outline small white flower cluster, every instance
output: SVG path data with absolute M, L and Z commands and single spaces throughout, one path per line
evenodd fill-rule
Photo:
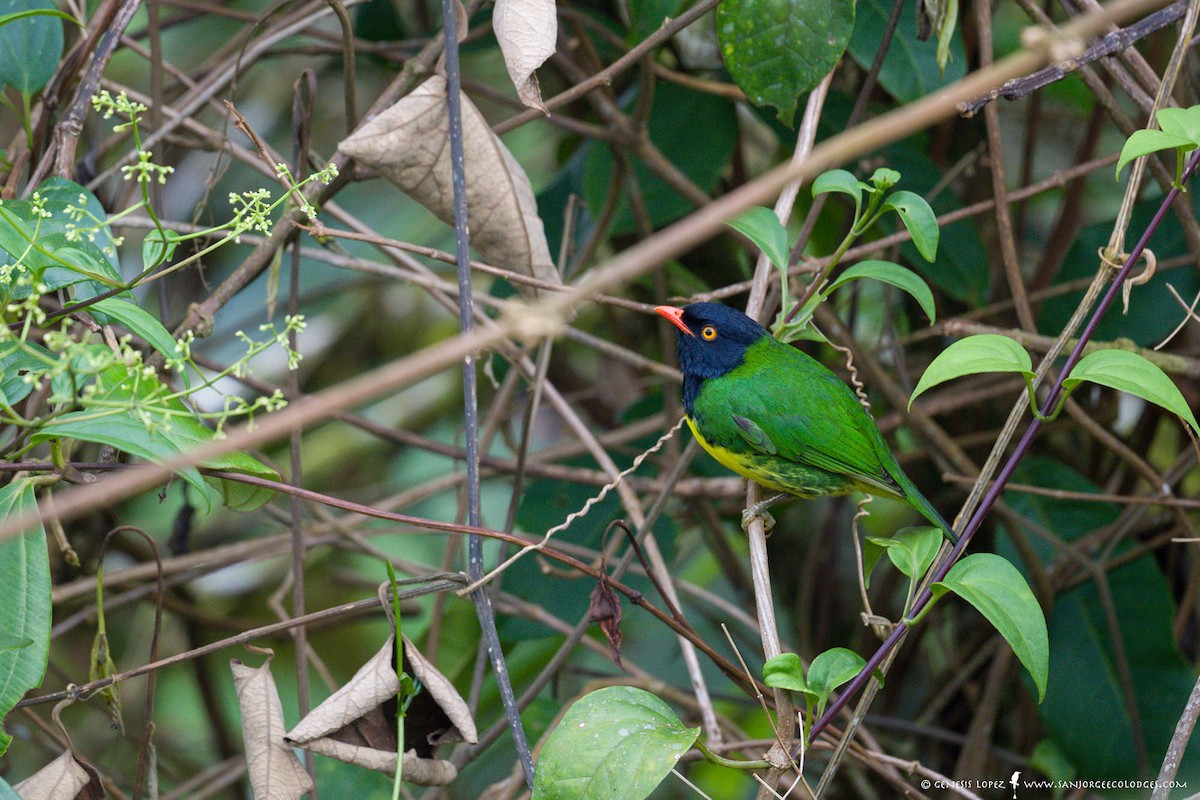
M 244 191 L 240 193 L 231 192 L 228 197 L 230 203 L 234 210 L 232 229 L 235 243 L 240 243 L 240 234 L 252 230 L 265 234 L 269 233 L 273 225 L 273 221 L 269 216 L 272 209 L 271 201 L 271 193 L 266 187 L 251 191 Z
M 135 125 L 142 114 L 148 110 L 144 104 L 129 100 L 126 92 L 122 91 L 114 98 L 108 90 L 102 90 L 91 98 L 93 109 L 102 114 L 103 119 L 110 119 L 116 114 L 126 117 L 127 121 L 116 124 L 113 128 L 114 132 L 121 132 Z
M 152 152 L 147 150 L 138 150 L 138 161 L 134 164 L 122 166 L 121 171 L 127 181 L 136 178 L 137 182 L 147 186 L 155 180 L 160 184 L 166 184 L 166 176 L 174 172 L 174 167 L 155 164 L 152 160 Z
M 317 222 L 317 210 L 299 190 L 304 184 L 312 180 L 319 180 L 322 184 L 327 185 L 339 174 L 337 166 L 331 162 L 323 169 L 315 173 L 303 182 L 298 184 L 287 165 L 281 161 L 275 164 L 276 174 L 291 186 L 290 192 L 295 193 L 299 207 L 306 216 L 313 222 Z

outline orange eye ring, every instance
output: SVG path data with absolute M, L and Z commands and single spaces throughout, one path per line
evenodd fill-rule
M 709 325 L 704 327 L 701 331 L 702 338 L 708 341 L 714 340 L 717 336 L 717 331 L 713 326 Z

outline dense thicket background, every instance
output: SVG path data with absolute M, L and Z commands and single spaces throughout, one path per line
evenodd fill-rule
M 1196 453 L 1178 420 L 1157 407 L 1101 389 L 1082 392 L 1038 440 L 973 549 L 1007 555 L 1029 577 L 1049 622 L 1051 666 L 1047 700 L 1038 706 L 1026 673 L 991 627 L 962 601 L 943 601 L 903 647 L 863 725 L 873 749 L 955 778 L 1007 780 L 1010 775 L 1131 779 L 1154 777 L 1193 684 L 1200 640 L 1200 565 L 1196 536 Z M 916 406 L 947 439 L 910 424 L 906 398 L 928 361 L 964 332 L 1017 329 L 1036 357 L 1064 327 L 1101 262 L 1125 185 L 1113 179 L 1116 152 L 1146 115 L 1178 33 L 1178 21 L 1124 52 L 1015 101 L 999 101 L 990 144 L 984 114 L 953 117 L 840 165 L 862 176 L 889 165 L 943 217 L 941 251 L 931 266 L 907 243 L 886 243 L 879 254 L 917 269 L 935 289 L 939 320 L 932 326 L 908 296 L 865 282 L 837 295 L 821 325 L 827 336 L 850 347 L 876 417 L 908 473 L 946 516 L 953 516 L 993 445 L 1022 385 L 1016 378 L 975 377 L 929 393 Z M 750 105 L 722 66 L 711 12 L 604 81 L 591 78 L 682 10 L 677 2 L 559 2 L 559 50 L 539 73 L 546 99 L 583 83 L 590 89 L 546 116 L 522 113 L 491 28 L 491 8 L 472 3 L 462 53 L 463 87 L 530 177 L 551 248 L 567 281 L 789 158 L 797 136 L 768 109 Z M 228 101 L 285 162 L 293 163 L 293 97 L 306 69 L 315 77 L 308 159 L 319 169 L 373 103 L 406 94 L 440 54 L 440 8 L 417 0 L 347 2 L 354 49 L 353 106 L 346 90 L 346 45 L 332 4 L 153 0 L 135 14 L 99 85 L 145 99 L 154 160 L 176 170 L 152 195 L 165 226 L 182 232 L 228 219 L 228 193 L 276 185 L 224 102 Z M 493 351 L 480 359 L 484 526 L 542 535 L 612 480 L 589 448 L 600 447 L 623 469 L 679 418 L 673 330 L 650 307 L 699 296 L 744 306 L 755 255 L 726 229 L 598 302 L 582 303 L 535 381 Z M 296 296 L 291 295 L 292 248 L 250 234 L 136 294 L 170 331 L 200 323 L 194 303 L 212 314 L 212 329 L 193 348 L 214 369 L 242 354 L 237 332 L 282 319 L 292 301 L 304 316 L 298 390 L 317 393 L 460 333 L 452 263 L 375 244 L 301 234 Z M 65 529 L 83 564 L 68 566 L 52 545 L 55 632 L 42 694 L 87 681 L 100 539 L 115 525 L 138 525 L 160 543 L 167 579 L 160 653 L 180 654 L 291 614 L 292 503 L 284 493 L 252 514 L 221 510 L 186 521 L 187 486 L 180 482 L 91 512 Z M 457 366 L 304 431 L 298 483 L 313 491 L 434 520 L 464 521 L 462 373 Z M 649 615 L 626 605 L 622 673 L 595 628 L 561 660 L 549 660 L 586 612 L 592 582 L 530 554 L 505 574 L 494 601 L 515 691 L 536 690 L 522 717 L 532 743 L 581 692 L 612 681 L 641 685 L 667 700 L 687 722 L 700 719 L 675 636 Z M 714 648 L 732 658 L 723 623 L 753 672 L 762 664 L 740 519 L 745 487 L 703 454 L 670 487 L 661 482 L 687 442 L 686 430 L 631 475 L 624 504 L 615 492 L 554 540 L 585 560 L 594 560 L 607 524 L 672 493 L 653 529 L 679 586 L 685 617 Z M 1022 29 L 1045 16 L 1061 21 L 1089 3 L 1000 3 L 982 40 L 975 3 L 962 6 L 944 74 L 917 32 L 915 3 L 902 1 L 887 45 L 891 2 L 859 0 L 853 35 L 820 114 L 818 142 L 910 102 L 1019 47 Z M 807 657 L 837 645 L 868 655 L 879 641 L 864 624 L 851 537 L 852 498 L 788 504 L 769 541 L 775 609 L 785 647 Z M 261 659 L 233 645 L 158 671 L 154 738 L 162 797 L 245 797 L 239 722 L 227 661 Z M 381 522 L 306 501 L 299 507 L 307 611 L 374 596 L 387 553 L 407 578 L 463 569 L 464 538 Z M 469 600 L 444 592 L 408 603 L 404 630 L 473 703 L 486 749 L 453 751 L 462 773 L 450 787 L 413 796 L 477 798 L 517 764 Z M 1102 322 L 1096 340 L 1154 347 L 1182 322 L 1197 291 L 1200 243 L 1190 191 L 1152 241 L 1158 273 Z M 452 253 L 454 231 L 371 171 L 349 168 L 321 212 L 327 226 Z M 20 95 L 8 88 L 5 198 L 25 196 L 35 167 L 58 152 L 57 125 L 97 47 L 65 24 L 67 53 L 47 91 L 33 93 L 33 128 L 23 131 Z M 151 553 L 133 536 L 114 538 L 105 566 L 107 621 L 118 671 L 146 663 L 155 596 Z M 77 752 L 95 765 L 113 797 L 133 791 L 146 680 L 123 681 L 125 735 L 113 730 L 101 701 L 75 703 L 61 714 Z M 381 612 L 360 612 L 308 629 L 307 706 L 324 699 L 382 645 L 390 627 Z M 113 172 L 134 145 L 89 112 L 67 176 L 91 188 L 111 214 L 136 200 L 136 187 Z M 12 784 L 53 758 L 63 744 L 45 703 L 17 710 L 5 725 L 17 737 L 0 770 Z M 762 707 L 705 662 L 726 742 L 749 742 L 737 755 L 758 758 L 771 734 Z M 850 216 L 843 196 L 810 221 L 807 186 L 788 225 L 792 237 L 812 228 L 801 267 L 837 246 Z M 386 778 L 317 757 L 318 790 L 326 797 L 386 797 Z M 897 792 L 870 758 L 853 752 L 828 796 L 885 798 Z M 713 798 L 753 797 L 758 787 L 746 775 L 687 760 L 680 769 Z M 274 350 L 219 390 L 250 395 L 288 386 L 286 360 Z M 300 716 L 294 639 L 268 636 L 289 725 Z M 1172 376 L 1194 407 L 1198 395 L 1195 318 L 1164 349 L 1182 358 Z M 1161 198 L 1173 160 L 1147 178 L 1128 231 L 1136 239 Z M 881 566 L 869 590 L 875 613 L 896 617 L 905 585 Z M 915 520 L 906 506 L 877 500 L 861 530 L 881 536 Z M 148 217 L 141 211 L 118 223 L 127 277 L 136 272 Z M 510 281 L 476 270 L 478 308 L 515 293 Z M 1173 103 L 1196 103 L 1197 61 L 1187 57 Z M 120 3 L 103 1 L 70 11 L 96 28 Z M 288 443 L 280 439 L 255 454 L 289 475 Z M 845 356 L 809 342 L 804 349 L 845 375 Z M 1200 790 L 1200 757 L 1193 747 L 1180 778 Z M 698 796 L 671 776 L 653 797 Z M 79 463 L 100 461 L 99 447 L 82 443 L 69 456 Z M 1003 166 L 1006 213 L 997 214 L 994 170 Z M 659 596 L 636 568 L 627 580 L 658 604 Z M 518 476 L 514 458 L 528 437 L 529 457 Z M 194 398 L 201 407 L 220 408 L 216 391 Z M 524 415 L 536 394 L 538 411 L 527 431 Z M 828 750 L 809 754 L 816 775 Z M 576 421 L 546 398 L 554 391 Z

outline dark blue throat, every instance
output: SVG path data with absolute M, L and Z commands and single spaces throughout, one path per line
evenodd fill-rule
M 685 413 L 692 418 L 695 403 L 705 380 L 719 378 L 730 373 L 743 363 L 746 349 L 746 345 L 726 340 L 708 342 L 681 334 L 678 341 L 677 358 L 684 377 L 682 397 Z
M 694 406 L 702 385 L 703 379 L 698 376 L 689 374 L 684 375 L 682 396 L 684 411 L 687 416 L 694 418 Z

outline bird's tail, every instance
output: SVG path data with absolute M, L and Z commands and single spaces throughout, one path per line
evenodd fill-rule
M 904 487 L 909 503 L 937 527 L 941 528 L 946 539 L 953 545 L 957 544 L 958 540 L 953 528 L 923 494 L 908 480 L 909 485 Z

